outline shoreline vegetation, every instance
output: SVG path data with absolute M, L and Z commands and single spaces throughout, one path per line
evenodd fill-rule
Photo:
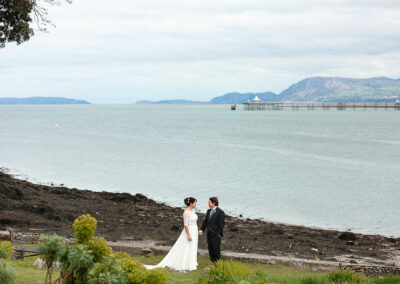
M 159 245 L 172 246 L 182 229 L 182 208 L 172 207 L 152 200 L 141 194 L 132 195 L 127 193 L 97 192 L 66 187 L 41 185 L 18 179 L 0 170 L 0 231 L 10 228 L 27 232 L 32 231 L 47 234 L 57 233 L 62 236 L 73 237 L 73 230 L 71 223 L 80 215 L 89 213 L 98 220 L 97 235 L 103 237 L 108 241 L 127 240 L 139 241 L 148 240 L 154 241 Z M 245 219 L 226 215 L 225 235 L 222 242 L 222 251 L 228 251 L 319 260 L 364 262 L 375 263 L 395 263 L 395 252 L 400 251 L 400 238 L 391 238 L 378 235 L 367 235 L 266 222 L 256 219 Z M 206 249 L 206 238 L 199 238 L 199 249 Z M 205 214 L 199 213 L 199 223 L 203 220 Z

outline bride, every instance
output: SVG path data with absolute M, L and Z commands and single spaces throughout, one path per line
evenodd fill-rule
M 154 266 L 149 265 L 145 265 L 146 269 L 161 268 L 167 267 L 179 271 L 196 270 L 198 265 L 197 260 L 198 236 L 198 232 L 197 221 L 198 217 L 194 210 L 196 207 L 197 200 L 192 197 L 184 198 L 184 202 L 187 207 L 183 214 L 184 228 L 182 232 L 172 248 L 160 263 Z

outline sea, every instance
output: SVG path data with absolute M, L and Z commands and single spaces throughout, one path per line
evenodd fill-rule
M 141 193 L 157 201 L 176 206 L 183 206 L 184 197 L 197 197 L 199 211 L 206 211 L 209 196 L 218 196 L 222 209 L 229 214 L 246 218 L 258 218 L 272 222 L 400 237 L 400 110 L 299 110 L 245 111 L 240 107 L 233 112 L 228 105 L 55 105 L 49 106 L 0 106 L 0 167 L 17 177 L 37 183 L 63 185 L 69 187 L 99 191 Z

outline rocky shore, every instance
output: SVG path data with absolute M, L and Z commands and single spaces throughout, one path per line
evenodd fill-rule
M 154 241 L 159 245 L 172 245 L 182 231 L 182 217 L 183 209 L 168 206 L 154 201 L 141 194 L 133 195 L 126 193 L 97 192 L 72 188 L 34 184 L 24 180 L 19 180 L 4 172 L 0 172 L 0 231 L 11 227 L 15 230 L 30 231 L 45 233 L 57 233 L 64 236 L 72 236 L 72 222 L 81 214 L 89 213 L 98 220 L 97 235 L 102 236 L 111 241 L 124 240 L 132 240 L 141 241 L 150 240 Z M 377 235 L 366 235 L 272 223 L 254 219 L 246 219 L 227 216 L 226 221 L 225 235 L 222 242 L 222 249 L 235 252 L 263 254 L 311 259 L 330 260 L 353 259 L 356 264 L 359 259 L 370 259 L 387 262 L 399 260 L 400 238 L 389 238 Z M 199 242 L 200 248 L 206 249 L 206 241 L 204 237 Z M 199 223 L 203 220 L 204 214 L 199 213 Z

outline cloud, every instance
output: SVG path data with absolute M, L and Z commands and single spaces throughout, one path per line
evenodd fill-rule
M 9 45 L 6 49 L 0 50 L 0 83 L 4 87 L 1 96 L 9 95 L 24 96 L 37 93 L 29 86 L 48 87 L 41 91 L 49 95 L 80 96 L 99 103 L 132 102 L 141 99 L 183 98 L 205 100 L 229 91 L 281 91 L 297 80 L 316 75 L 359 77 L 383 76 L 398 77 L 400 42 L 397 35 L 400 28 L 400 3 L 396 1 L 299 1 L 235 1 L 193 1 L 142 1 L 120 0 L 111 2 L 103 0 L 94 1 L 80 0 L 69 5 L 51 8 L 50 12 L 57 27 L 49 33 L 37 33 L 31 41 L 20 46 Z

